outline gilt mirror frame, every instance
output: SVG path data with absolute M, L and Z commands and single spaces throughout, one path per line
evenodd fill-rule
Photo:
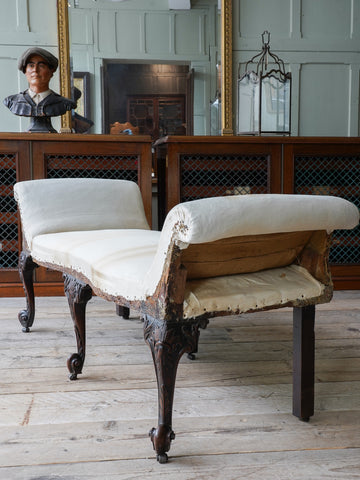
M 71 82 L 70 59 L 69 27 L 68 10 L 68 0 L 57 0 L 57 19 L 58 41 L 59 76 L 60 78 L 60 95 L 71 99 Z M 72 131 L 71 126 L 71 110 L 62 115 L 61 118 L 61 133 L 68 133 Z
M 221 98 L 222 106 L 221 117 L 221 129 L 222 135 L 233 135 L 232 106 L 232 0 L 221 0 Z M 60 88 L 60 94 L 71 99 L 70 56 L 69 27 L 68 10 L 68 0 L 57 0 L 57 16 L 58 38 Z M 71 112 L 67 112 L 61 118 L 61 132 L 71 132 Z
M 221 0 L 221 65 L 221 101 L 222 105 L 221 114 L 221 129 L 222 135 L 233 135 L 233 128 L 232 97 L 232 20 L 232 0 Z

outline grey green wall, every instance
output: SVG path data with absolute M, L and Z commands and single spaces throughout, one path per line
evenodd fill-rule
M 245 62 L 261 49 L 261 33 L 265 30 L 271 31 L 271 50 L 285 61 L 293 76 L 292 135 L 359 135 L 360 0 L 233 0 L 234 112 L 236 105 L 237 65 Z M 70 7 L 72 64 L 75 71 L 90 71 L 92 115 L 96 134 L 101 132 L 101 67 L 106 59 L 155 63 L 169 62 L 188 63 L 195 71 L 194 133 L 208 133 L 208 120 L 209 100 L 214 96 L 216 88 L 215 73 L 218 45 L 218 19 L 217 0 L 192 0 L 192 9 L 188 11 L 168 11 L 168 0 L 131 0 L 119 3 L 102 0 L 69 0 Z M 57 54 L 56 0 L 0 0 L 1 11 L 0 22 L 0 99 L 26 88 L 26 78 L 17 69 L 17 59 L 25 49 L 32 45 L 39 45 Z M 0 131 L 24 131 L 29 121 L 13 115 L 0 103 Z M 51 85 L 54 90 L 58 89 L 59 81 L 56 73 Z M 53 123 L 57 129 L 59 124 L 57 118 Z
M 17 65 L 19 56 L 29 47 L 36 45 L 47 49 L 57 56 L 57 39 L 56 0 L 0 0 L 1 11 L 0 18 L 0 67 L 1 71 L 0 80 L 0 131 L 9 132 L 17 132 L 26 130 L 30 124 L 28 119 L 11 114 L 2 102 L 5 97 L 23 90 L 27 87 L 26 79 L 23 73 L 18 70 Z M 57 71 L 51 82 L 51 87 L 58 92 L 59 80 Z M 60 128 L 60 119 L 54 119 L 53 124 L 56 129 Z
M 218 15 L 217 0 L 192 0 L 192 10 L 174 11 L 168 9 L 168 0 L 133 0 L 121 3 L 87 0 L 70 0 L 71 50 L 74 70 L 90 72 L 92 81 L 92 109 L 96 132 L 100 132 L 102 107 L 101 98 L 101 68 L 104 62 L 110 59 L 124 63 L 128 62 L 161 64 L 170 62 L 189 65 L 189 68 L 194 69 L 194 134 L 207 134 L 209 122 L 209 98 L 215 95 L 215 69 L 219 35 L 218 28 Z
M 234 34 L 233 38 L 234 86 L 235 91 L 238 63 L 242 64 L 261 50 L 261 35 L 264 30 L 271 31 L 271 50 L 283 59 L 292 74 L 293 82 L 292 111 L 292 135 L 359 136 L 359 90 L 360 44 L 360 0 L 234 0 L 233 5 Z
M 92 119 L 95 121 L 94 132 L 101 133 L 102 118 L 101 79 L 101 69 L 105 60 L 112 60 L 158 63 L 174 62 L 188 65 L 194 69 L 194 132 L 199 134 L 206 133 L 208 126 L 208 105 L 210 97 L 215 94 L 215 68 L 218 38 L 218 17 L 217 0 L 193 0 L 193 8 L 189 11 L 173 11 L 168 9 L 168 0 L 133 0 L 122 3 L 111 2 L 104 0 L 69 0 L 70 39 L 71 45 L 71 63 L 74 71 L 85 71 L 90 73 Z M 17 59 L 26 48 L 36 45 L 46 48 L 57 55 L 57 35 L 56 0 L 0 0 L 1 11 L 7 13 L 0 16 L 0 63 L 3 73 L 0 79 L 0 99 L 27 88 L 25 76 L 17 70 Z M 0 108 L 0 131 L 25 131 L 30 121 L 24 118 L 14 116 L 1 103 Z M 58 92 L 59 81 L 58 72 L 50 84 L 53 89 Z M 54 119 L 53 123 L 57 130 L 60 126 L 59 119 Z

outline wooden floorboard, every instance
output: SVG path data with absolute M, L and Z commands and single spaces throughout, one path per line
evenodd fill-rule
M 316 357 L 315 414 L 309 423 L 301 422 L 291 415 L 292 311 L 288 309 L 213 319 L 205 331 L 201 331 L 199 350 L 195 362 L 183 357 L 178 371 L 173 426 L 177 436 L 171 447 L 169 464 L 158 465 L 147 433 L 157 422 L 157 389 L 150 351 L 143 340 L 141 320 L 132 312 L 130 321 L 115 316 L 114 305 L 95 297 L 89 302 L 87 310 L 87 356 L 83 373 L 78 381 L 72 382 L 67 378 L 66 358 L 75 351 L 74 333 L 65 297 L 38 298 L 35 324 L 29 334 L 22 333 L 17 318 L 18 310 L 24 307 L 24 298 L 0 298 L 0 480 L 99 480 L 160 479 L 285 480 L 360 479 L 360 291 L 337 291 L 332 302 L 317 308 L 316 327 Z

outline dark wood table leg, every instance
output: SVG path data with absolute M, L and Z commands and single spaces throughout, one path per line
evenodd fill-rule
M 185 353 L 196 351 L 199 337 L 199 327 L 205 328 L 208 321 L 198 322 L 165 322 L 146 316 L 144 318 L 144 338 L 149 345 L 151 350 L 156 373 L 158 389 L 158 426 L 149 432 L 154 449 L 157 454 L 157 460 L 161 463 L 166 463 L 168 459 L 167 453 L 170 449 L 171 441 L 175 439 L 175 434 L 172 429 L 172 419 L 173 401 L 177 369 L 181 356 Z
M 18 268 L 20 277 L 23 284 L 26 300 L 26 309 L 20 311 L 18 315 L 18 319 L 23 327 L 22 332 L 29 332 L 34 320 L 35 314 L 35 302 L 33 280 L 33 275 L 34 269 L 38 267 L 38 266 L 33 260 L 30 254 L 26 251 L 22 251 L 19 258 Z
M 293 311 L 293 414 L 303 421 L 308 421 L 314 413 L 314 393 L 315 371 L 315 335 L 314 331 L 315 319 L 315 305 L 301 307 L 295 307 Z
M 117 315 L 122 317 L 125 319 L 129 319 L 130 315 L 130 310 L 128 307 L 116 304 L 116 313 Z
M 76 337 L 78 352 L 71 355 L 66 362 L 70 373 L 69 378 L 73 380 L 77 379 L 77 375 L 82 373 L 82 368 L 85 360 L 86 344 L 86 325 L 85 318 L 86 304 L 92 297 L 92 290 L 90 286 L 80 281 L 68 274 L 64 274 L 64 289 L 67 297 L 74 326 Z

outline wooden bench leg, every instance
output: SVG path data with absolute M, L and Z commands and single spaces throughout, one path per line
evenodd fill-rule
M 117 315 L 122 317 L 125 319 L 129 319 L 130 315 L 130 310 L 128 307 L 117 304 L 116 305 L 116 313 Z
M 161 463 L 166 463 L 168 459 L 167 453 L 170 449 L 171 441 L 175 438 L 175 434 L 172 429 L 172 419 L 173 401 L 177 369 L 181 356 L 185 353 L 196 351 L 199 337 L 199 327 L 205 328 L 209 320 L 197 322 L 166 322 L 157 320 L 148 316 L 144 316 L 144 336 L 145 340 L 149 345 L 151 350 L 156 373 L 158 389 L 158 427 L 152 428 L 149 434 L 155 450 L 157 454 L 157 460 Z
M 293 311 L 293 414 L 303 421 L 308 421 L 314 413 L 314 392 L 315 370 L 315 335 L 314 331 L 315 319 L 315 306 L 311 305 L 304 307 L 295 307 Z
M 92 297 L 92 290 L 90 286 L 80 281 L 68 274 L 64 274 L 64 289 L 67 297 L 74 326 L 76 337 L 78 352 L 71 355 L 66 362 L 70 373 L 69 378 L 73 380 L 77 379 L 77 375 L 82 373 L 82 368 L 85 360 L 86 344 L 85 313 L 87 303 Z
M 20 277 L 23 284 L 26 300 L 26 304 L 27 306 L 25 310 L 21 310 L 18 315 L 18 319 L 23 327 L 22 332 L 29 332 L 34 320 L 35 314 L 35 303 L 33 281 L 33 275 L 34 269 L 38 267 L 38 266 L 33 260 L 30 254 L 26 251 L 22 251 L 19 258 L 18 268 Z

